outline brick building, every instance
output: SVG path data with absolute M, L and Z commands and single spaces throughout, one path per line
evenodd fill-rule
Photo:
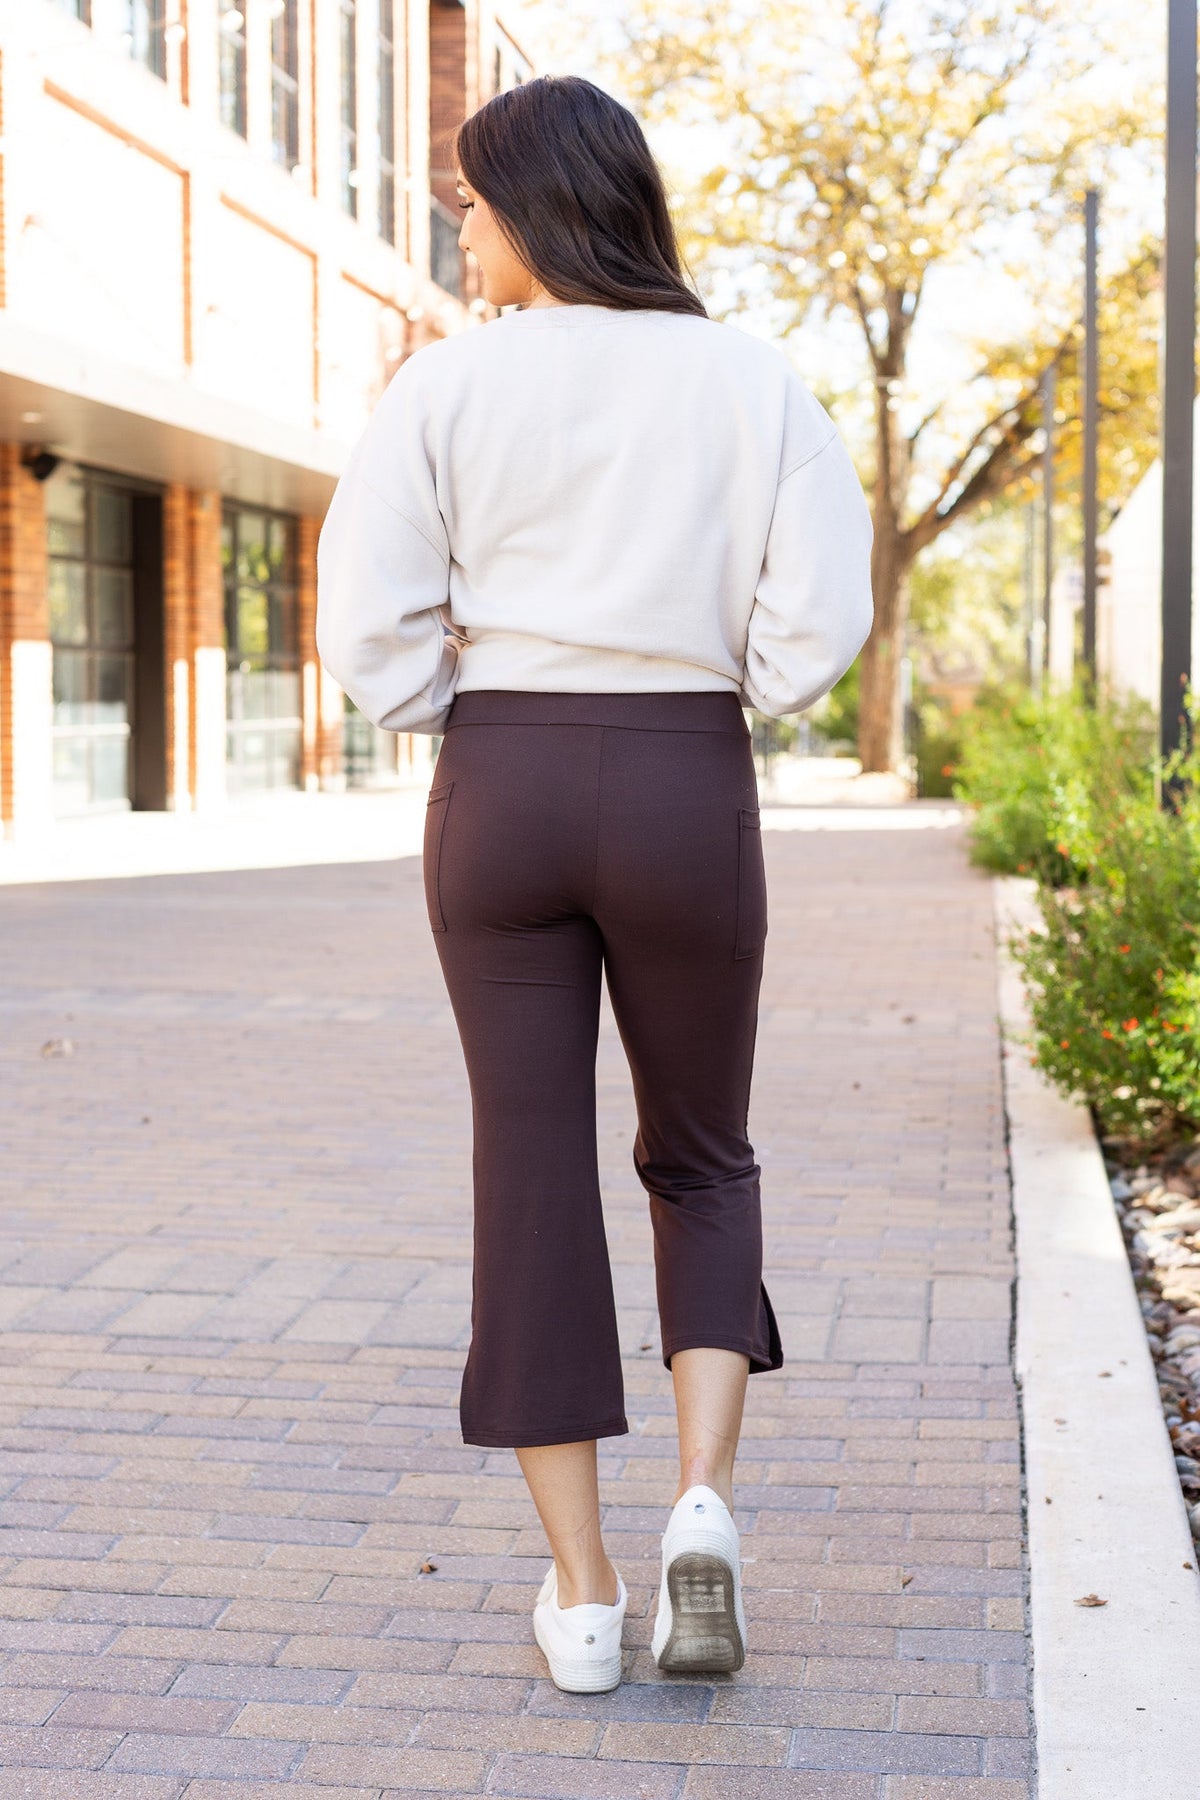
M 0 816 L 5 836 L 101 809 L 210 809 L 248 792 L 396 781 L 428 764 L 430 741 L 376 731 L 320 670 L 313 639 L 316 537 L 340 467 L 389 377 L 410 350 L 491 315 L 462 253 L 446 133 L 490 94 L 529 77 L 531 67 L 486 0 L 46 0 L 0 0 Z

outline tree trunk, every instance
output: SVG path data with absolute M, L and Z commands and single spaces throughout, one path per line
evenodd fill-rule
M 887 529 L 887 521 L 877 521 L 872 549 L 871 579 L 875 610 L 873 627 L 861 653 L 858 743 L 858 752 L 863 772 L 894 770 L 903 752 L 899 703 L 899 662 L 902 649 L 907 595 L 904 568 L 896 535 Z

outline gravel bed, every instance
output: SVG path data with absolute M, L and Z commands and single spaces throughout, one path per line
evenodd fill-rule
M 1157 1372 L 1159 1391 L 1194 1540 L 1200 1543 L 1200 1137 L 1156 1152 L 1117 1136 L 1099 1135 L 1101 1145 Z

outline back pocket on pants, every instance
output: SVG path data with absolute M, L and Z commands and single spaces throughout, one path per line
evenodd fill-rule
M 442 845 L 449 800 L 454 786 L 453 780 L 430 789 L 427 801 L 423 850 L 423 867 L 425 894 L 430 927 L 434 932 L 445 931 L 447 926 L 442 906 L 440 884 Z
M 763 948 L 767 929 L 767 893 L 764 861 L 761 842 L 761 817 L 759 808 L 740 808 L 739 813 L 739 828 L 735 959 L 749 957 Z

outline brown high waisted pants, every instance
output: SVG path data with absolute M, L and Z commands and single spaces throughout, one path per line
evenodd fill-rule
M 465 690 L 452 703 L 428 798 L 423 865 L 428 914 L 464 1053 L 472 1100 L 474 1201 L 472 1332 L 459 1398 L 463 1442 L 487 1446 L 545 1445 L 626 1433 L 621 1356 L 597 1168 L 596 1061 L 602 969 L 633 1080 L 637 1109 L 634 1167 L 649 1196 L 663 1364 L 682 1348 L 712 1345 L 746 1353 L 751 1374 L 783 1365 L 778 1326 L 763 1282 L 759 1175 L 746 1130 L 768 909 L 756 778 L 746 717 L 734 692 L 583 693 Z

